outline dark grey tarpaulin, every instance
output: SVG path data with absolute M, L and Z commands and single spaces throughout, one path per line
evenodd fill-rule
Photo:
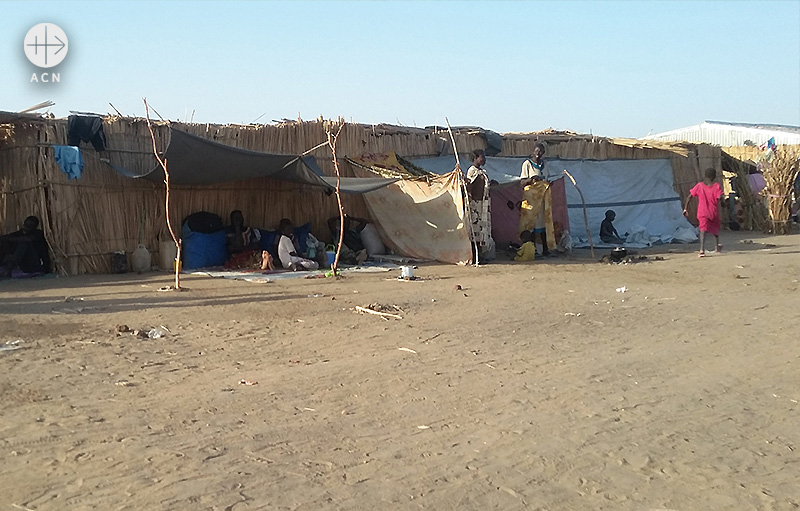
M 259 178 L 268 178 L 327 188 L 336 188 L 336 177 L 326 177 L 312 157 L 271 154 L 241 149 L 226 145 L 179 130 L 171 128 L 169 144 L 163 156 L 166 160 L 170 176 L 170 183 L 177 185 L 208 185 L 226 182 Z M 376 178 L 342 178 L 340 190 L 347 193 L 364 193 L 381 188 L 396 181 L 396 179 Z M 141 177 L 153 181 L 164 182 L 164 171 L 158 164 L 153 170 Z

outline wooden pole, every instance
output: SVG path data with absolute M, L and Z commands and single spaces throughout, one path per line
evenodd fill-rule
M 595 258 L 595 254 L 592 239 L 588 222 L 588 218 L 586 209 L 586 205 L 584 197 L 573 176 L 565 169 L 562 171 L 568 176 L 572 183 L 575 187 L 579 194 L 582 202 L 583 216 L 584 216 L 585 226 L 589 240 L 592 258 Z
M 462 194 L 466 203 L 466 214 L 469 232 L 470 242 L 474 252 L 474 264 L 477 268 L 479 265 L 479 248 L 477 242 L 473 241 L 471 210 L 469 203 L 470 198 L 469 195 L 461 168 L 457 148 L 448 118 L 445 118 L 454 152 L 454 156 L 456 161 L 455 171 L 458 172 L 458 179 Z
M 331 268 L 333 276 L 338 276 L 338 264 L 343 243 L 344 227 L 344 213 L 340 189 L 341 176 L 336 153 L 336 146 L 337 140 L 345 124 L 343 119 L 338 120 L 340 124 L 337 132 L 334 136 L 330 127 L 326 129 L 328 143 L 331 147 L 333 163 L 337 179 L 335 191 L 339 211 L 340 223 L 340 227 L 339 238 L 336 250 L 334 261 Z
M 146 120 L 153 144 L 153 151 L 155 156 L 165 175 L 165 211 L 166 221 L 168 229 L 177 249 L 176 259 L 174 264 L 175 276 L 175 281 L 174 290 L 181 290 L 180 283 L 181 262 L 182 248 L 182 240 L 176 236 L 175 232 L 171 224 L 170 215 L 170 177 L 167 165 L 167 160 L 162 158 L 158 151 L 154 131 L 149 116 L 149 108 L 145 97 L 143 98 L 146 114 Z

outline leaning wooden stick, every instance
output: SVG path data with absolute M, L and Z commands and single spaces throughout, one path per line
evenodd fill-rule
M 587 233 L 590 245 L 591 252 L 592 258 L 595 258 L 595 254 L 587 216 L 586 205 L 584 197 L 573 176 L 565 169 L 562 171 L 567 175 L 578 192 L 580 196 L 582 203 L 583 214 Z
M 477 268 L 479 265 L 479 248 L 477 242 L 472 241 L 471 225 L 472 227 L 471 209 L 469 205 L 469 193 L 463 178 L 457 148 L 451 128 L 449 124 L 449 119 L 445 118 L 449 134 L 453 147 L 456 164 L 455 170 L 458 172 L 458 178 L 462 193 L 466 201 L 466 214 L 470 238 L 472 247 L 474 251 L 474 263 Z

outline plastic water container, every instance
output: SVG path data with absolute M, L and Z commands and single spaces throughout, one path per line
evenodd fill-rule
M 329 267 L 333 265 L 335 258 L 335 251 L 326 251 L 327 258 L 328 264 Z
M 413 273 L 414 267 L 412 266 L 401 266 L 401 278 L 410 280 L 414 278 L 414 274 Z

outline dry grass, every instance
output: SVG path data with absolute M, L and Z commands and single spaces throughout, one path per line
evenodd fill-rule
M 765 190 L 770 218 L 769 231 L 775 234 L 791 234 L 790 215 L 794 183 L 800 172 L 800 148 L 793 146 L 778 146 L 774 152 L 774 156 L 769 160 L 763 162 L 763 175 L 767 185 Z

